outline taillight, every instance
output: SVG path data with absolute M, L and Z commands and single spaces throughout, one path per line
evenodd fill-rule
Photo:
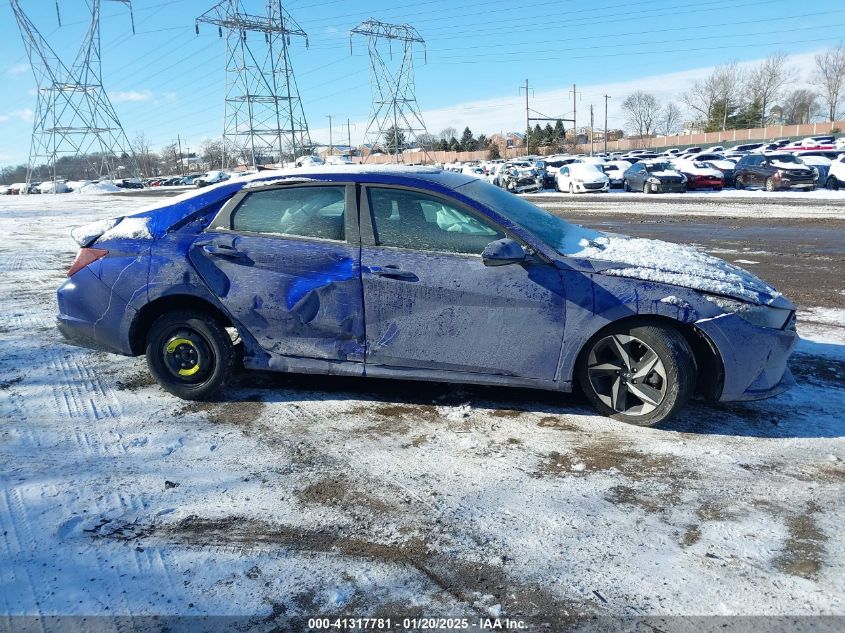
M 96 261 L 108 255 L 109 251 L 104 249 L 90 248 L 81 248 L 77 254 L 73 263 L 67 273 L 68 278 L 72 276 L 77 272 Z

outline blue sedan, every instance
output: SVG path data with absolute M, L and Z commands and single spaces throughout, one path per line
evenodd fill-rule
M 652 425 L 668 418 L 694 397 L 726 401 L 759 399 L 779 394 L 793 383 L 786 363 L 796 342 L 795 307 L 775 290 L 746 271 L 687 247 L 655 241 L 610 236 L 573 225 L 510 193 L 472 177 L 431 168 L 336 167 L 260 174 L 249 179 L 236 179 L 167 201 L 156 208 L 78 228 L 73 235 L 82 248 L 58 293 L 58 327 L 70 342 L 123 355 L 146 355 L 150 371 L 164 389 L 185 399 L 204 399 L 218 390 L 239 366 L 260 370 L 515 386 L 569 392 L 578 387 L 601 413 L 632 424 Z

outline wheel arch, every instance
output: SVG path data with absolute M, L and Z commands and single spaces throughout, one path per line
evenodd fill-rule
M 692 323 L 685 323 L 664 315 L 655 314 L 653 315 L 631 315 L 609 322 L 590 336 L 581 347 L 576 358 L 575 367 L 579 366 L 593 341 L 619 326 L 634 327 L 648 325 L 669 327 L 680 333 L 691 347 L 697 368 L 696 397 L 707 400 L 718 400 L 722 392 L 724 381 L 724 363 L 717 347 L 709 337 Z
M 129 338 L 132 353 L 137 356 L 144 354 L 147 333 L 155 320 L 162 315 L 172 311 L 183 310 L 202 313 L 216 319 L 226 327 L 236 327 L 227 314 L 219 307 L 202 297 L 185 294 L 175 294 L 163 296 L 143 306 L 136 315 L 130 327 Z

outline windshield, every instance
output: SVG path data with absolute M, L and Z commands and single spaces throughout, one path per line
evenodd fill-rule
M 799 160 L 794 156 L 790 154 L 785 154 L 781 155 L 773 155 L 768 158 L 773 162 L 784 163 L 801 164 Z
M 674 169 L 672 165 L 668 163 L 653 163 L 649 164 L 646 164 L 646 168 L 649 173 L 652 173 L 666 171 L 673 171 Z
M 460 193 L 492 209 L 533 234 L 547 245 L 563 255 L 580 252 L 588 242 L 603 236 L 600 232 L 587 229 L 570 223 L 541 209 L 525 200 L 498 187 L 482 181 L 475 181 L 456 188 Z

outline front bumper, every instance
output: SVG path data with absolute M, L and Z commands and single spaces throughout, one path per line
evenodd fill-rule
M 655 193 L 682 193 L 687 191 L 687 187 L 686 183 L 664 183 L 656 184 L 648 183 L 650 190 Z
M 695 324 L 714 344 L 723 361 L 724 377 L 720 401 L 742 401 L 763 399 L 775 396 L 789 389 L 795 383 L 787 365 L 798 339 L 795 329 L 778 330 L 754 326 L 735 314 L 727 314 L 720 317 L 699 321 Z
M 609 191 L 609 181 L 604 183 L 574 183 L 574 190 L 578 193 L 600 193 Z

